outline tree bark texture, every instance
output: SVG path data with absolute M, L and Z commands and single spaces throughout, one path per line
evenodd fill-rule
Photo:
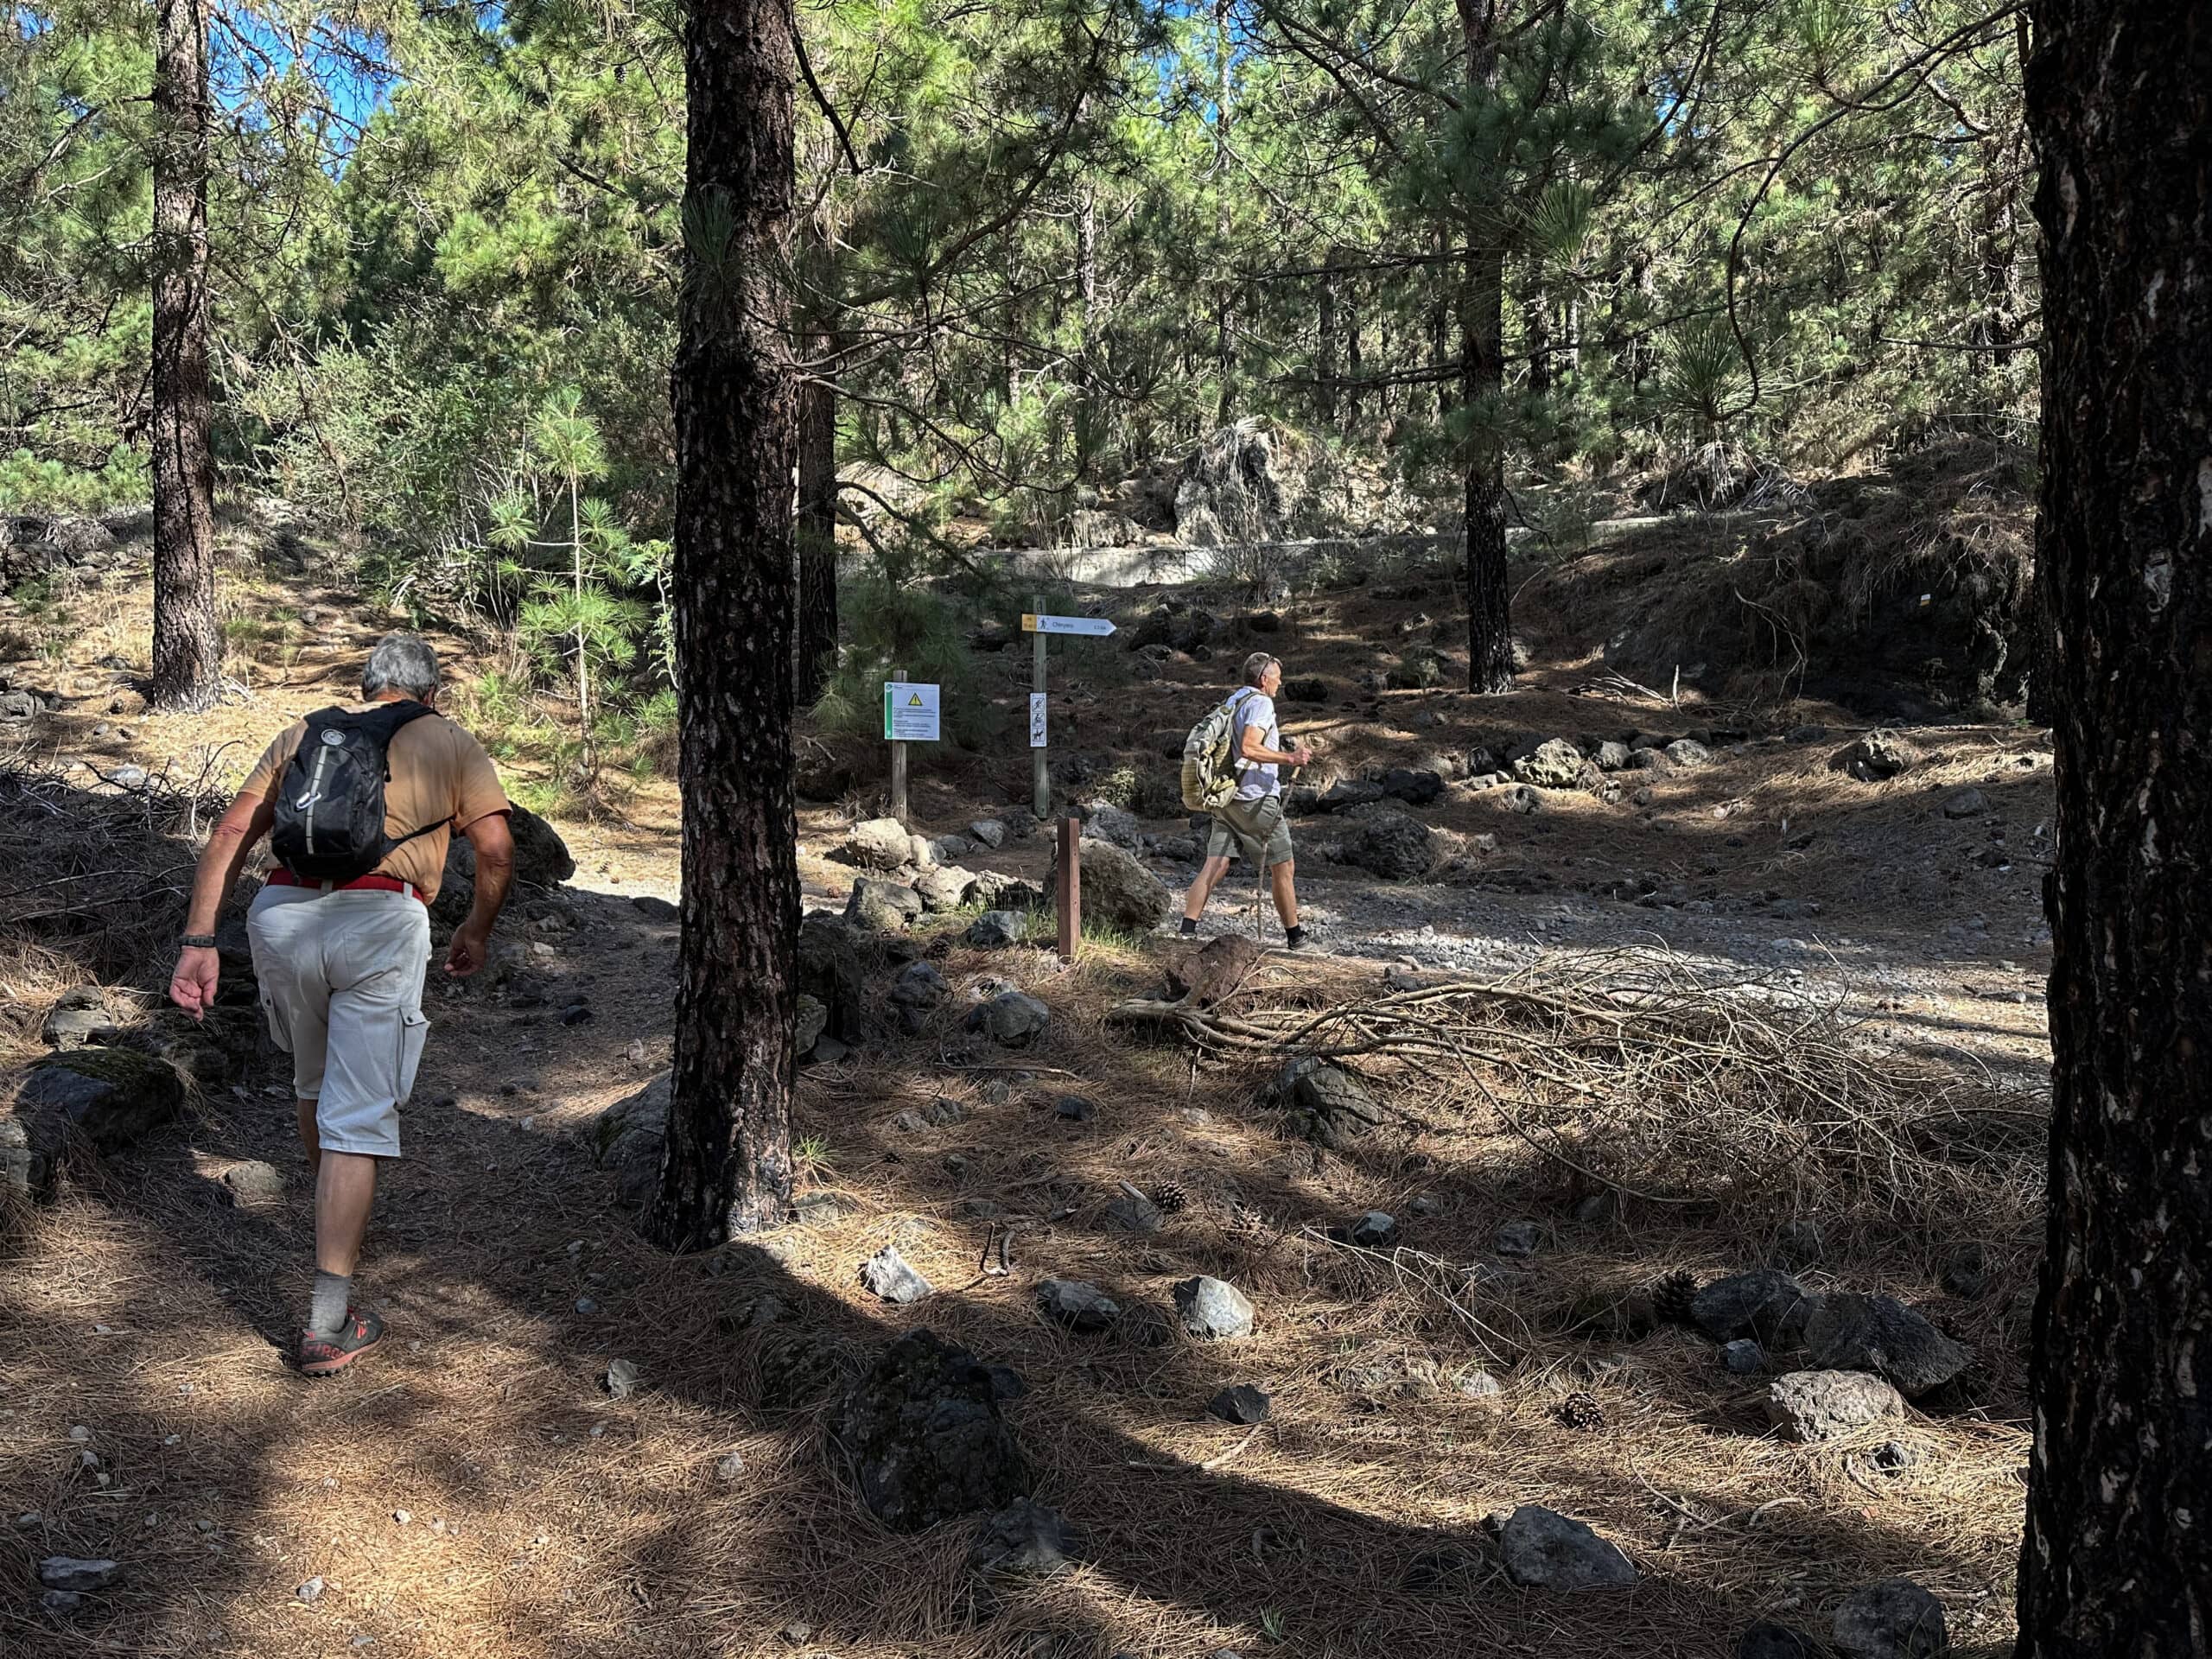
M 834 274 L 828 239 L 810 224 L 803 234 L 808 308 L 812 320 L 802 343 L 809 359 L 819 365 L 798 390 L 797 511 L 798 597 L 797 696 L 800 705 L 811 705 L 820 696 L 836 664 L 838 631 L 836 551 L 836 389 L 829 367 L 841 346 L 835 329 L 824 320 L 831 315 Z
M 1466 414 L 1465 504 L 1469 661 L 1468 690 L 1478 696 L 1510 691 L 1514 673 L 1507 560 L 1503 442 L 1497 425 L 1497 404 L 1503 381 L 1504 251 L 1497 238 L 1498 205 L 1470 201 L 1465 227 L 1467 241 L 1459 299 L 1459 401 Z M 1499 0 L 1459 0 L 1469 88 L 1488 89 L 1497 76 Z
M 154 502 L 152 702 L 166 709 L 205 709 L 219 695 L 222 659 L 213 534 L 207 188 L 210 146 L 206 15 L 201 0 L 159 0 L 153 86 L 151 451 Z
M 2026 104 L 2041 166 L 2044 360 L 2037 583 L 2049 607 L 2056 728 L 2056 858 L 2045 888 L 2055 944 L 2049 1004 L 2055 1059 L 2046 1247 L 2030 1375 L 2036 1435 L 2019 1585 L 2020 1659 L 2175 1659 L 2212 1652 L 2212 0 L 2038 0 Z
M 783 1220 L 788 1203 L 798 889 L 791 769 L 794 463 L 798 399 L 788 355 L 793 173 L 792 47 L 786 10 L 770 0 L 693 0 L 687 13 L 688 149 L 684 203 L 685 268 L 672 391 L 677 448 L 675 556 L 676 642 L 680 658 L 683 895 L 671 1103 L 651 1232 L 669 1249 L 696 1249 Z

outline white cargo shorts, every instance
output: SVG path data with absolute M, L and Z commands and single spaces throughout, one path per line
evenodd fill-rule
M 315 1102 L 319 1143 L 326 1150 L 392 1158 L 400 1156 L 399 1109 L 411 1091 L 429 1025 L 420 1004 L 430 951 L 428 908 L 410 894 L 380 890 L 323 891 L 316 887 L 270 886 L 257 895 L 249 912 L 248 930 L 259 995 L 274 1043 L 293 1057 L 295 1094 Z

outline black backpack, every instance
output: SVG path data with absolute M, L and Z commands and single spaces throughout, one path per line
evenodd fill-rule
M 396 839 L 386 836 L 385 785 L 390 779 L 388 746 L 400 728 L 434 711 L 417 702 L 400 701 L 379 704 L 364 714 L 332 707 L 308 715 L 305 734 L 280 783 L 271 838 L 272 851 L 283 866 L 302 880 L 346 882 L 372 872 L 393 848 L 438 827 L 435 822 Z

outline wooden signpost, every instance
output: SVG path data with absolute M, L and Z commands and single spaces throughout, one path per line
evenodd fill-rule
M 1042 598 L 1033 598 L 1033 611 L 1022 616 L 1022 630 L 1033 635 L 1033 673 L 1030 716 L 1030 741 L 1033 757 L 1033 811 L 1041 823 L 1052 817 L 1048 747 L 1047 641 L 1050 635 L 1095 638 L 1109 638 L 1117 629 L 1109 619 L 1043 614 Z
M 1057 951 L 1062 963 L 1073 962 L 1080 936 L 1080 869 L 1079 861 L 1080 820 L 1071 815 L 1059 821 L 1055 894 L 1058 926 Z
M 884 686 L 884 735 L 891 749 L 891 806 L 893 817 L 904 825 L 908 819 L 907 746 L 912 741 L 938 741 L 940 735 L 940 688 L 938 684 L 908 682 L 904 669 L 893 669 Z

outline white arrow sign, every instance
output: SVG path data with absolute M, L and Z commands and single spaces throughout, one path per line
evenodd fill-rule
M 1109 637 L 1116 632 L 1116 625 L 1109 619 L 1024 613 L 1022 620 L 1023 632 L 1095 637 Z

